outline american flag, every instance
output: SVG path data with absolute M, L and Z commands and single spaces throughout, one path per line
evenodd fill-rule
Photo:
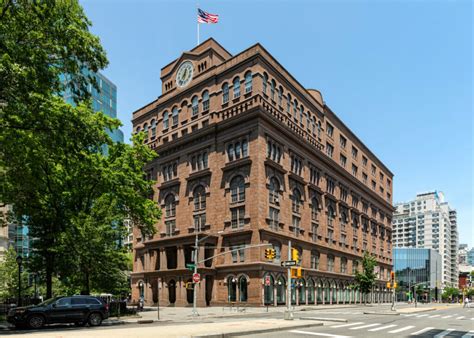
M 197 16 L 198 23 L 207 23 L 211 24 L 218 23 L 219 16 L 215 14 L 211 14 L 204 11 L 198 8 L 198 18 Z

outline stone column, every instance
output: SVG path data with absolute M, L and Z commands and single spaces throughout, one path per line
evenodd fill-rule
M 184 269 L 185 267 L 185 261 L 184 250 L 183 246 L 178 246 L 177 249 L 177 269 Z

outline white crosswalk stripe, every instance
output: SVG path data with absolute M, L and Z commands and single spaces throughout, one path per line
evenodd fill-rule
M 354 323 L 344 324 L 332 326 L 334 328 L 348 327 L 351 326 L 362 324 L 364 324 L 364 322 L 358 322 Z
M 422 315 L 418 315 L 415 317 L 419 318 L 424 317 L 429 315 L 427 314 L 420 314 Z
M 373 324 L 369 324 L 361 326 L 349 328 L 352 330 L 356 330 L 365 328 L 377 326 L 382 324 L 379 323 L 375 323 Z
M 453 317 L 453 315 L 446 315 L 448 316 L 440 317 L 444 319 Z
M 440 338 L 444 337 L 456 329 L 448 329 L 434 336 L 433 338 Z
M 372 329 L 367 330 L 373 332 L 384 330 L 392 327 L 398 326 L 394 324 L 390 324 L 392 325 L 388 325 Z
M 456 318 L 457 320 L 465 318 L 465 316 L 460 316 Z
M 412 335 L 418 335 L 427 331 L 434 329 L 434 327 L 427 327 L 411 334 Z
M 408 326 L 395 330 L 389 331 L 389 333 L 396 333 L 408 330 L 415 327 L 416 326 Z
M 324 337 L 341 338 L 352 338 L 347 336 L 338 335 L 323 333 L 314 332 L 297 330 L 290 330 L 292 331 L 288 331 L 288 332 L 301 334 L 304 335 L 320 336 Z
M 434 315 L 427 317 L 430 318 L 435 318 L 440 316 L 439 313 L 438 315 Z
M 414 316 L 417 314 L 403 314 L 403 316 L 408 317 Z

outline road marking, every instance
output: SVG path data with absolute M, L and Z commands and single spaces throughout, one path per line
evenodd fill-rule
M 398 325 L 393 324 L 391 325 L 389 325 L 376 328 L 368 330 L 369 331 L 373 332 L 382 330 L 397 326 Z
M 415 314 L 403 314 L 403 316 L 409 317 L 417 315 Z
M 371 324 L 355 327 L 350 328 L 351 330 L 355 330 L 371 327 L 381 325 L 380 323 L 373 323 L 375 324 Z
M 444 319 L 453 317 L 453 315 L 447 315 L 449 316 L 440 317 Z
M 433 338 L 441 338 L 445 336 L 451 332 L 456 330 L 454 329 L 448 329 L 434 336 Z
M 338 338 L 351 338 L 350 336 L 332 335 L 334 334 L 321 333 L 305 331 L 295 330 L 290 330 L 292 331 L 288 331 L 288 332 L 301 334 L 306 335 L 320 336 Z
M 412 328 L 416 326 L 408 326 L 395 330 L 389 331 L 389 333 L 396 333 L 404 331 Z
M 434 327 L 427 327 L 423 329 L 413 333 L 410 335 L 418 335 L 427 331 L 434 329 Z
M 418 315 L 415 317 L 419 318 L 424 317 L 429 315 L 427 314 L 421 314 L 423 315 Z
M 465 318 L 465 316 L 460 316 L 456 318 L 454 318 L 458 320 L 461 319 Z
M 439 314 L 437 315 L 430 316 L 427 318 L 433 318 L 441 316 Z
M 364 324 L 364 322 L 355 322 L 357 323 L 344 324 L 332 326 L 332 327 L 337 328 L 352 326 L 362 324 Z

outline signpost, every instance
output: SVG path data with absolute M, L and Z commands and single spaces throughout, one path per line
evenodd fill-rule
M 296 266 L 297 264 L 298 263 L 294 260 L 290 260 L 286 261 L 282 261 L 281 264 L 282 267 Z
M 194 273 L 192 277 L 194 283 L 199 283 L 200 281 L 200 274 L 198 273 Z

